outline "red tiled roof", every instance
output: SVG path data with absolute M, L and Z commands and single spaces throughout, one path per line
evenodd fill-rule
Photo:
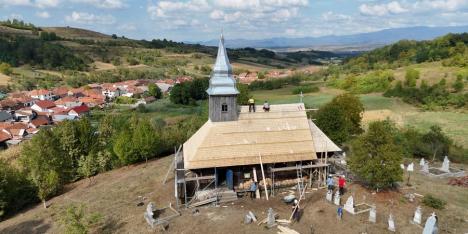
M 54 102 L 47 100 L 38 100 L 40 101 L 36 101 L 35 104 L 44 109 L 46 109 L 51 108 L 56 106 Z
M 62 114 L 66 113 L 64 114 L 68 113 L 69 109 L 60 107 L 54 107 L 50 109 L 52 110 L 54 114 Z
M 50 123 L 49 119 L 45 116 L 39 116 L 30 122 L 32 123 L 31 124 L 35 127 L 36 127 L 36 128 L 40 126 L 47 125 Z
M 40 89 L 38 90 L 34 90 L 30 91 L 29 95 L 32 96 L 48 95 L 51 92 L 48 90 L 44 89 Z
M 11 135 L 3 131 L 0 131 L 0 142 L 3 142 L 8 140 L 11 139 Z
M 72 110 L 76 112 L 77 114 L 81 114 L 84 113 L 89 112 L 89 107 L 85 105 L 80 105 L 82 106 L 79 106 L 71 108 L 70 112 L 71 110 L 72 112 Z
M 67 95 L 67 94 L 69 90 L 67 87 L 58 87 L 54 89 L 53 88 L 52 93 L 55 95 L 59 96 L 63 96 Z

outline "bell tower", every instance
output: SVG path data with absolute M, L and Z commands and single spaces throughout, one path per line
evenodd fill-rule
M 236 82 L 232 73 L 232 68 L 230 64 L 224 44 L 224 39 L 223 34 L 221 34 L 216 61 L 212 71 L 207 92 L 209 96 L 209 117 L 212 122 L 234 121 L 238 119 L 237 96 L 239 92 L 236 87 Z

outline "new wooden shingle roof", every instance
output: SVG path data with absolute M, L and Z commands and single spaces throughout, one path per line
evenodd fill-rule
M 237 121 L 221 122 L 206 122 L 184 145 L 184 165 L 186 169 L 193 169 L 247 165 L 259 164 L 259 155 L 261 155 L 263 163 L 272 163 L 302 161 L 309 161 L 317 158 L 314 144 L 309 124 L 303 104 L 286 104 L 282 105 L 271 105 L 271 111 L 267 112 L 259 111 L 255 113 L 249 113 L 247 107 L 243 107 Z

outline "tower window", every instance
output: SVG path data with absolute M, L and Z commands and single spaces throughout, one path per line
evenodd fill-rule
M 221 107 L 222 112 L 227 112 L 228 110 L 228 105 L 225 103 L 223 103 Z

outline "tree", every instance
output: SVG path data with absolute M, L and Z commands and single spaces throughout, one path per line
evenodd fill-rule
M 91 183 L 91 177 L 96 174 L 99 170 L 99 165 L 97 159 L 97 155 L 90 154 L 88 155 L 83 155 L 78 162 L 78 174 L 82 176 L 89 179 L 89 183 Z
M 154 96 L 157 99 L 161 99 L 162 97 L 162 92 L 160 88 L 155 84 L 154 83 L 150 83 L 148 86 L 148 92 L 150 96 Z
M 11 64 L 5 63 L 0 63 L 0 73 L 7 75 L 10 75 L 12 73 L 12 69 L 10 65 Z
M 38 189 L 38 196 L 43 202 L 46 208 L 46 199 L 60 190 L 69 177 L 72 163 L 68 157 L 63 157 L 66 153 L 61 149 L 59 138 L 49 129 L 42 129 L 39 133 L 34 136 L 30 141 L 26 143 L 21 152 L 20 161 L 23 166 L 28 173 L 29 176 Z
M 430 131 L 423 135 L 422 138 L 423 142 L 429 145 L 431 150 L 433 154 L 432 156 L 432 160 L 435 160 L 436 156 L 440 156 L 438 157 L 441 158 L 445 155 L 449 153 L 450 146 L 452 142 L 450 138 L 445 135 L 440 127 L 441 126 L 434 125 L 430 127 Z
M 401 149 L 397 144 L 395 140 L 395 133 L 397 130 L 393 122 L 387 121 L 379 121 L 370 123 L 368 131 L 364 134 L 353 141 L 351 146 L 352 152 L 348 160 L 348 163 L 352 172 L 362 179 L 371 187 L 375 189 L 381 189 L 391 187 L 398 181 L 402 181 L 403 170 L 399 167 L 402 162 L 402 157 L 403 153 Z
M 341 144 L 348 140 L 350 136 L 361 133 L 362 131 L 361 125 L 362 115 L 364 109 L 363 105 L 356 96 L 349 94 L 343 94 L 336 97 L 324 106 L 319 109 L 315 116 L 317 125 L 336 143 Z
M 65 208 L 65 210 L 61 212 L 59 221 L 65 228 L 65 233 L 74 234 L 86 234 L 92 231 L 95 226 L 99 225 L 103 218 L 101 214 L 97 213 L 91 213 L 89 214 L 86 206 L 82 204 L 71 204 Z
M 237 103 L 241 105 L 246 105 L 248 104 L 248 100 L 250 97 L 250 92 L 248 86 L 249 85 L 238 83 L 237 84 L 237 88 L 239 92 L 239 93 L 237 97 Z
M 409 87 L 416 87 L 416 80 L 419 79 L 420 75 L 419 71 L 412 68 L 408 68 L 406 71 L 405 78 L 405 85 Z

